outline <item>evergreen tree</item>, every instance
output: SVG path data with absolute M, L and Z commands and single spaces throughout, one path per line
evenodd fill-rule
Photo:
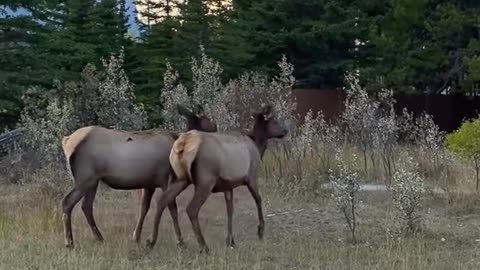
M 385 87 L 391 87 L 399 91 L 437 93 L 448 88 L 452 91 L 461 91 L 463 87 L 467 88 L 479 80 L 475 76 L 478 56 L 480 51 L 478 45 L 479 36 L 478 25 L 478 3 L 468 0 L 449 1 L 445 0 L 392 0 L 387 8 L 384 14 L 371 21 L 369 37 L 370 55 L 381 55 L 362 68 L 362 73 L 370 87 L 376 88 Z M 465 75 L 468 75 L 465 82 Z
M 271 75 L 276 69 L 276 62 L 285 54 L 295 67 L 295 74 L 298 87 L 340 87 L 346 70 L 354 68 L 356 64 L 355 40 L 365 32 L 364 16 L 359 7 L 360 0 L 316 0 L 294 1 L 282 0 L 273 2 L 265 0 L 255 1 L 239 0 L 233 2 L 236 27 L 245 35 L 242 39 L 250 44 L 245 55 L 253 54 L 253 60 L 248 67 L 257 67 Z
M 182 57 L 178 59 L 178 62 L 174 63 L 174 67 L 179 71 L 181 78 L 187 80 L 191 78 L 191 65 L 190 65 L 192 57 L 196 57 L 199 56 L 200 46 L 204 46 L 208 52 L 211 44 L 210 41 L 211 35 L 209 21 L 207 16 L 208 10 L 206 1 L 202 0 L 190 0 L 183 3 L 179 4 L 180 14 L 179 19 L 181 23 L 177 33 L 178 40 L 176 44 L 179 51 L 182 52 Z
M 161 103 L 160 95 L 163 84 L 163 74 L 166 69 L 167 60 L 174 65 L 182 61 L 180 59 L 186 57 L 180 49 L 178 45 L 178 31 L 180 27 L 180 23 L 177 16 L 171 16 L 178 10 L 180 1 L 168 0 L 162 1 L 143 1 L 136 3 L 142 6 L 143 25 L 142 30 L 141 41 L 134 46 L 137 54 L 137 58 L 140 68 L 131 69 L 132 73 L 132 81 L 136 86 L 136 95 L 139 101 L 143 103 L 153 122 L 157 123 L 160 121 Z
M 84 67 L 89 63 L 98 63 L 100 59 L 97 59 L 95 49 L 99 46 L 95 5 L 95 0 L 67 0 L 61 4 L 55 14 L 57 24 L 50 25 L 50 30 L 41 49 L 41 56 L 44 60 L 44 68 L 48 70 L 46 80 L 51 83 L 53 80 L 68 81 L 75 81 L 80 78 L 80 74 Z
M 163 74 L 166 70 L 167 61 L 174 63 L 178 63 L 183 55 L 178 49 L 177 42 L 176 30 L 179 24 L 176 18 L 171 17 L 167 17 L 160 23 L 153 25 L 143 45 L 141 45 L 143 54 L 143 75 L 144 80 L 142 84 L 137 84 L 137 94 L 140 99 L 145 102 L 147 111 L 156 115 L 159 117 L 158 112 L 159 114 L 161 108 L 160 99 L 160 95 L 163 84 Z
M 40 43 L 40 33 L 42 30 L 42 25 L 36 22 L 37 14 L 33 14 L 36 6 L 40 5 L 40 1 L 26 1 L 10 0 L 4 1 L 0 7 L 0 128 L 7 126 L 12 127 L 18 118 L 22 108 L 21 96 L 25 92 L 26 88 L 36 80 L 35 69 L 39 62 L 34 48 Z
M 49 24 L 49 31 L 41 48 L 41 56 L 44 60 L 45 66 L 41 69 L 47 71 L 43 78 L 50 83 L 54 80 L 67 81 L 78 81 L 81 72 L 86 65 L 90 63 L 100 66 L 100 58 L 107 58 L 113 53 L 117 53 L 121 47 L 126 47 L 128 43 L 126 35 L 127 27 L 125 3 L 123 0 L 119 1 L 115 0 L 103 0 L 99 1 L 93 0 L 68 0 L 57 5 L 57 10 L 53 13 L 55 17 L 55 23 Z
M 95 39 L 98 40 L 98 46 L 95 47 L 96 57 L 108 58 L 110 54 L 118 52 L 123 47 L 125 47 L 125 37 L 128 25 L 124 14 L 126 12 L 125 5 L 125 0 L 118 1 L 116 0 L 102 0 L 96 5 L 95 14 L 97 22 L 95 27 L 96 31 L 96 35 Z
M 239 20 L 239 17 L 244 10 L 244 6 L 238 5 L 237 1 L 233 1 L 231 6 L 226 6 L 225 1 L 219 0 L 210 2 L 215 8 L 211 15 L 213 24 L 211 27 L 211 47 L 207 49 L 207 53 L 221 64 L 224 69 L 223 75 L 225 80 L 237 77 L 249 68 L 253 68 L 248 64 L 251 64 L 255 56 L 253 51 L 254 45 L 248 39 L 250 34 L 248 26 L 242 25 L 242 21 Z

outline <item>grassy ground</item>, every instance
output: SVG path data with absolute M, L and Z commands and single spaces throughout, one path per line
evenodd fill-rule
M 102 188 L 96 198 L 94 213 L 98 225 L 106 240 L 104 244 L 95 243 L 78 204 L 74 210 L 73 230 L 76 247 L 73 251 L 64 248 L 62 223 L 57 201 L 46 200 L 34 186 L 23 187 L 4 185 L 0 189 L 0 269 L 480 269 L 480 207 L 474 203 L 470 210 L 459 213 L 446 208 L 446 199 L 428 198 L 424 212 L 426 217 L 424 230 L 409 238 L 390 237 L 387 229 L 395 226 L 389 198 L 385 193 L 371 192 L 361 194 L 359 210 L 358 244 L 351 244 L 341 215 L 335 211 L 331 201 L 327 199 L 307 202 L 296 199 L 285 200 L 266 190 L 260 190 L 265 200 L 266 234 L 263 241 L 257 240 L 256 233 L 257 218 L 254 203 L 246 188 L 239 188 L 235 192 L 234 234 L 238 247 L 233 249 L 225 248 L 226 226 L 226 212 L 222 193 L 212 195 L 200 213 L 200 222 L 207 241 L 212 251 L 210 255 L 199 254 L 198 247 L 185 211 L 185 207 L 192 195 L 192 186 L 179 197 L 180 224 L 188 247 L 184 250 L 177 248 L 170 216 L 167 210 L 163 216 L 159 241 L 153 250 L 148 252 L 143 248 L 144 242 L 150 235 L 153 214 L 151 209 L 147 218 L 140 247 L 131 241 L 131 236 L 136 220 L 139 204 L 138 198 L 134 192 L 116 191 Z

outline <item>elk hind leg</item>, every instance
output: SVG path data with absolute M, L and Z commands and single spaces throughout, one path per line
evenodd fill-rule
M 84 196 L 85 192 L 76 186 L 63 198 L 62 202 L 63 214 L 62 218 L 64 227 L 65 245 L 68 248 L 73 248 L 74 244 L 73 241 L 73 236 L 71 222 L 71 214 L 74 207 L 80 200 Z
M 142 194 L 142 200 L 141 204 L 140 213 L 138 220 L 133 233 L 133 238 L 137 243 L 140 242 L 141 235 L 145 218 L 147 214 L 151 204 L 151 200 L 155 191 L 155 188 L 144 188 Z
M 169 205 L 168 203 L 168 208 L 173 222 L 174 228 L 176 235 L 178 243 L 178 246 L 183 247 L 185 246 L 181 232 L 178 219 L 178 209 L 176 201 L 176 198 L 173 198 L 172 202 Z
M 97 190 L 98 186 L 98 181 L 96 184 L 86 191 L 82 204 L 82 210 L 87 221 L 96 240 L 101 242 L 105 241 L 97 226 L 93 215 L 93 205 Z
M 186 188 L 190 184 L 185 181 L 176 181 L 171 183 L 165 192 L 163 193 L 158 201 L 158 204 L 153 222 L 153 230 L 150 238 L 147 242 L 147 247 L 152 248 L 155 244 L 158 238 L 159 225 L 160 223 L 162 214 L 165 208 L 172 202 L 174 198 Z
M 200 185 L 196 187 L 194 195 L 187 207 L 186 210 L 192 225 L 192 228 L 196 236 L 198 242 L 201 248 L 201 252 L 209 253 L 209 249 L 206 243 L 200 228 L 198 217 L 199 212 L 201 208 L 208 198 L 212 189 L 214 185 L 207 184 L 203 185 Z M 201 183 L 200 179 L 198 182 Z

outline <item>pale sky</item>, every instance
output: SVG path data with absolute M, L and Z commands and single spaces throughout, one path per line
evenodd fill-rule
M 138 12 L 145 12 L 147 8 L 146 6 L 138 6 L 136 7 Z M 139 14 L 138 15 L 138 19 L 143 23 L 147 24 L 147 22 L 146 18 L 145 18 Z M 178 14 L 178 10 L 177 8 L 173 8 L 172 12 L 171 10 L 171 15 L 174 16 Z M 232 0 L 222 0 L 222 2 L 226 5 L 230 4 Z M 153 2 L 157 3 L 166 2 L 166 0 L 150 0 Z M 164 15 L 164 11 L 158 11 L 159 15 Z M 216 10 L 214 6 L 210 6 L 211 11 L 212 10 Z M 154 21 L 153 23 L 155 23 Z

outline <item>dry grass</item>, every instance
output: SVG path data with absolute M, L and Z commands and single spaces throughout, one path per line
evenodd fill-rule
M 473 205 L 470 213 L 460 218 L 445 209 L 447 200 L 429 197 L 424 213 L 426 217 L 424 230 L 413 237 L 398 239 L 389 235 L 387 228 L 396 228 L 388 195 L 384 193 L 361 193 L 359 235 L 359 243 L 355 245 L 350 244 L 341 215 L 336 212 L 328 199 L 306 202 L 292 196 L 289 201 L 279 197 L 280 193 L 268 188 L 263 181 L 261 191 L 264 197 L 266 217 L 266 238 L 262 241 L 258 241 L 255 234 L 257 221 L 254 203 L 247 190 L 242 188 L 235 191 L 234 235 L 239 248 L 232 250 L 225 247 L 226 225 L 225 206 L 222 193 L 212 195 L 200 213 L 200 220 L 206 239 L 212 250 L 210 255 L 198 254 L 198 247 L 184 209 L 192 194 L 191 187 L 179 196 L 180 223 L 188 247 L 184 250 L 177 248 L 170 217 L 167 211 L 162 218 L 160 239 L 154 250 L 148 252 L 130 241 L 140 202 L 133 192 L 115 191 L 102 187 L 96 199 L 94 213 L 100 228 L 106 239 L 104 244 L 96 243 L 78 206 L 74 209 L 73 227 L 76 246 L 75 250 L 66 250 L 63 245 L 63 228 L 59 209 L 60 199 L 49 199 L 37 184 L 30 184 L 23 187 L 8 185 L 1 186 L 0 198 L 0 269 L 478 269 L 480 265 L 480 243 L 475 240 L 479 238 L 480 204 Z M 152 209 L 146 220 L 143 240 L 150 236 Z
M 0 269 L 480 269 L 480 197 L 474 191 L 473 172 L 469 163 L 455 159 L 442 163 L 437 171 L 428 159 L 421 163 L 429 188 L 439 187 L 445 190 L 445 194 L 428 195 L 422 211 L 424 217 L 422 230 L 413 236 L 398 238 L 392 231 L 398 228 L 398 221 L 392 209 L 391 198 L 387 192 L 360 192 L 359 207 L 358 244 L 352 245 L 342 215 L 336 211 L 327 191 L 319 188 L 325 181 L 325 161 L 312 154 L 301 158 L 283 153 L 275 155 L 269 150 L 264 159 L 260 183 L 266 218 L 266 235 L 263 241 L 256 240 L 257 219 L 255 205 L 246 188 L 236 189 L 234 195 L 234 235 L 239 248 L 232 250 L 225 247 L 226 227 L 226 212 L 223 194 L 213 194 L 200 212 L 200 222 L 207 241 L 212 250 L 210 255 L 199 254 L 196 240 L 184 210 L 192 195 L 192 186 L 178 197 L 180 224 L 188 247 L 184 250 L 177 248 L 170 216 L 167 210 L 163 215 L 159 240 L 154 250 L 147 252 L 143 243 L 139 247 L 131 239 L 139 208 L 138 192 L 130 191 L 115 191 L 101 185 L 95 203 L 94 213 L 98 225 L 106 240 L 103 245 L 95 242 L 78 203 L 73 216 L 73 231 L 76 247 L 73 251 L 64 248 L 60 203 L 71 182 L 65 172 L 48 169 L 31 174 L 27 171 L 22 175 L 29 178 L 24 185 L 0 184 Z M 142 237 L 143 242 L 150 236 L 155 203 L 146 220 Z M 372 176 L 378 175 L 378 171 L 369 171 L 361 182 L 380 182 Z M 343 152 L 347 160 L 356 151 L 346 146 Z M 361 168 L 363 164 L 353 164 Z M 0 179 L 0 183 L 10 182 Z

